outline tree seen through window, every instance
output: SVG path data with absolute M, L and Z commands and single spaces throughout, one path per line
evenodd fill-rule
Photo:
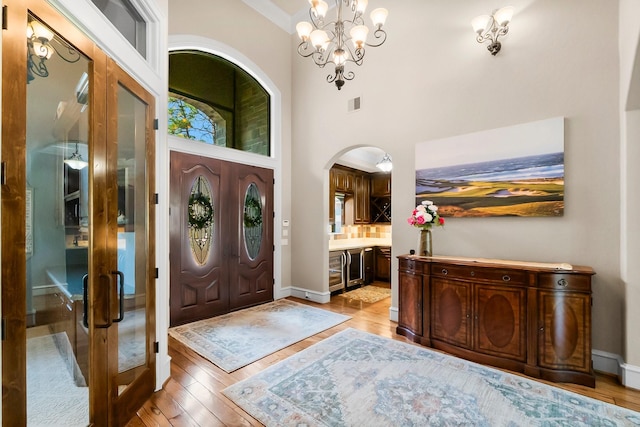
M 169 134 L 192 140 L 196 140 L 215 145 L 224 145 L 224 141 L 222 144 L 216 139 L 217 124 L 212 117 L 200 109 L 184 100 L 173 96 L 169 96 L 168 108 L 169 116 Z

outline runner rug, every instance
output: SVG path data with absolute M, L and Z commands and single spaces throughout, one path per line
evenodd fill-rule
M 391 289 L 374 286 L 367 286 L 344 293 L 336 295 L 349 300 L 355 300 L 364 302 L 369 303 L 374 303 L 391 296 Z
M 511 426 L 640 426 L 640 413 L 589 398 L 532 380 L 433 351 L 424 347 L 413 345 L 352 329 L 346 329 L 252 376 L 225 389 L 223 393 L 255 418 L 269 426 Z
M 249 364 L 279 350 L 348 320 L 348 316 L 283 299 L 273 302 L 212 318 L 199 321 L 169 329 L 169 334 L 227 372 L 231 372 Z

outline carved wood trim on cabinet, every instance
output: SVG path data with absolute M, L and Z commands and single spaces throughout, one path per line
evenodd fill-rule
M 595 381 L 591 359 L 591 276 L 596 273 L 589 267 L 573 266 L 573 270 L 561 270 L 535 263 L 521 263 L 448 258 L 426 257 L 399 255 L 399 319 L 396 332 L 420 344 L 433 347 L 476 362 L 508 369 L 552 381 L 571 382 L 594 387 Z

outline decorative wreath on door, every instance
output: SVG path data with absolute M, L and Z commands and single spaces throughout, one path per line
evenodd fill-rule
M 210 198 L 201 193 L 190 194 L 188 205 L 188 227 L 196 229 L 203 229 L 213 225 L 214 211 L 211 203 Z
M 249 228 L 259 227 L 262 223 L 262 207 L 260 204 L 259 200 L 253 197 L 247 197 L 245 201 L 244 216 L 244 227 Z

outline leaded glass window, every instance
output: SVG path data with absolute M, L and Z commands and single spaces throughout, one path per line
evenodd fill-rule
M 262 242 L 263 220 L 263 212 L 261 198 L 258 187 L 255 183 L 251 183 L 247 189 L 244 202 L 243 223 L 243 231 L 245 244 L 248 256 L 253 260 L 258 256 Z

